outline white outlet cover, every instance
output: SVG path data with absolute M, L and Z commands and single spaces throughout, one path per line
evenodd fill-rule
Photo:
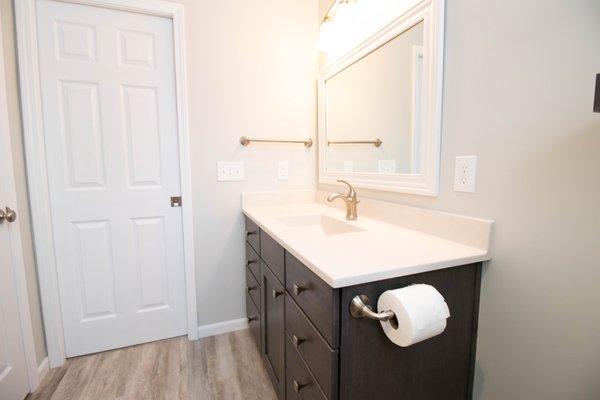
M 217 181 L 242 181 L 245 179 L 244 166 L 244 162 L 229 162 L 221 161 L 217 163 Z
M 396 160 L 394 159 L 391 159 L 387 160 L 378 160 L 378 172 L 381 173 L 395 173 L 396 171 Z
M 278 180 L 288 180 L 289 178 L 289 162 L 287 161 L 280 161 L 277 163 L 278 167 Z
M 460 156 L 455 158 L 455 162 L 454 191 L 463 192 L 474 193 L 476 186 L 477 164 L 477 156 Z
M 352 161 L 343 161 L 343 172 L 354 172 L 354 162 Z

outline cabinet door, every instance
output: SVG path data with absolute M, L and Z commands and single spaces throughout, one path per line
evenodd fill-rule
M 261 266 L 262 292 L 262 302 L 264 353 L 263 355 L 267 370 L 280 399 L 284 398 L 285 382 L 285 294 L 284 287 L 267 266 L 263 263 Z

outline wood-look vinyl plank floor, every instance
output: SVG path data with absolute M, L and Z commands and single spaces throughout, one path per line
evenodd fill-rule
M 276 396 L 262 362 L 260 354 L 254 343 L 249 329 L 206 338 L 191 342 L 185 337 L 176 338 L 68 359 L 62 367 L 50 370 L 36 392 L 29 395 L 25 400 L 214 400 L 275 400 Z

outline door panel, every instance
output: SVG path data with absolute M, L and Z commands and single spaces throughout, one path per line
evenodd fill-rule
M 65 167 L 68 173 L 70 189 L 99 188 L 105 188 L 104 150 L 102 140 L 99 102 L 98 93 L 98 84 L 94 83 L 67 81 L 59 81 L 60 109 L 60 114 L 65 151 L 67 158 L 63 161 L 67 163 Z
M 68 357 L 182 335 L 187 332 L 181 208 L 170 208 L 170 196 L 180 196 L 178 132 L 176 108 L 172 20 L 165 18 L 48 0 L 37 2 L 37 16 L 45 139 L 53 230 L 66 348 Z
M 111 241 L 110 223 L 107 219 L 103 221 L 78 222 L 72 223 L 72 242 L 81 291 L 81 299 L 82 321 L 90 321 L 100 318 L 112 318 L 116 317 L 114 266 Z
M 167 285 L 168 279 L 167 259 L 163 243 L 166 243 L 164 218 L 142 218 L 140 219 L 133 219 L 136 265 L 138 269 L 140 282 L 139 291 L 139 307 L 137 312 L 145 312 L 155 310 L 158 308 L 168 308 L 169 304 L 168 293 L 169 289 Z
M 152 87 L 128 86 L 123 84 L 122 91 L 123 116 L 125 120 L 128 143 L 129 175 L 129 185 L 134 186 L 150 186 L 155 185 L 160 186 L 162 180 L 160 166 L 156 161 L 160 159 L 160 134 L 158 120 L 157 95 L 156 88 Z

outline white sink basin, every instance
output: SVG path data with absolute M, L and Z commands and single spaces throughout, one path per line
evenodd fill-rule
M 364 229 L 359 228 L 347 223 L 321 214 L 316 215 L 305 215 L 279 218 L 280 221 L 289 228 L 293 228 L 302 229 L 308 232 L 327 235 L 335 235 L 356 232 L 364 231 Z

